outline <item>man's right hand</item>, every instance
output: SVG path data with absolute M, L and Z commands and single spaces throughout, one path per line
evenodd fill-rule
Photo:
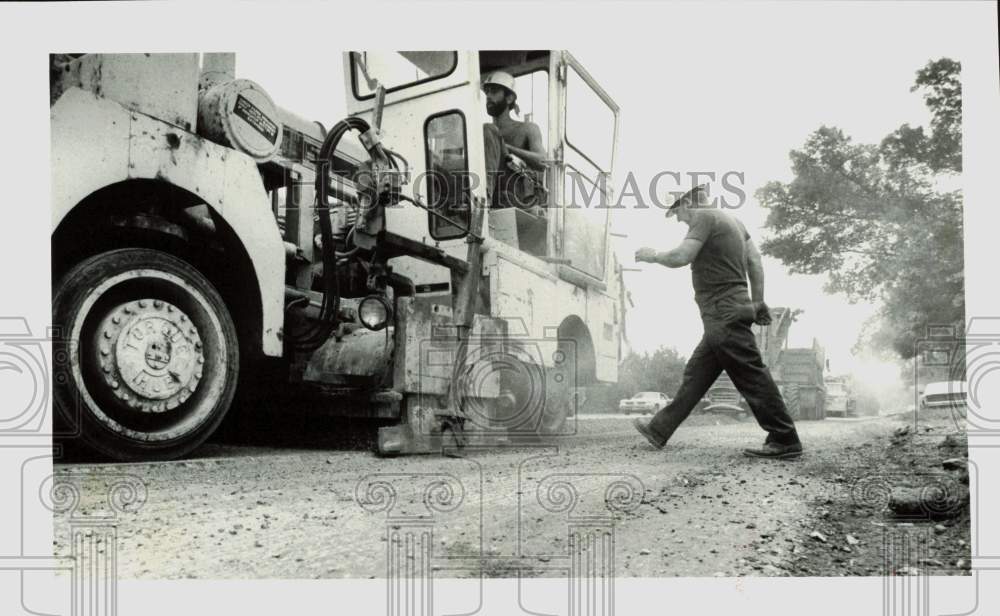
M 512 153 L 508 153 L 505 161 L 508 169 L 515 172 L 523 171 L 529 168 L 524 160 Z
M 771 315 L 768 307 L 765 302 L 761 301 L 759 302 L 754 302 L 754 313 L 755 311 L 754 323 L 764 326 L 769 325 L 772 323 Z
M 637 250 L 635 254 L 635 262 L 655 262 L 657 252 L 654 248 L 644 247 Z

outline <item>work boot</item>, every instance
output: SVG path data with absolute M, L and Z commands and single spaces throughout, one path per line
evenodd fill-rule
M 801 443 L 787 445 L 771 442 L 765 442 L 761 448 L 755 449 L 744 449 L 743 454 L 749 457 L 777 459 L 790 459 L 799 457 L 802 453 L 802 448 Z
M 660 437 L 649 427 L 648 423 L 638 418 L 633 420 L 633 425 L 638 432 L 643 435 L 650 444 L 656 449 L 661 449 L 666 445 L 666 440 Z

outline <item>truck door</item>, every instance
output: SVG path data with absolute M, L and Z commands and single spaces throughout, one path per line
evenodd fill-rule
M 561 217 L 554 238 L 560 263 L 557 268 L 559 278 L 585 290 L 586 308 L 582 317 L 593 342 L 596 355 L 595 377 L 597 381 L 614 382 L 617 376 L 623 322 L 619 303 L 624 296 L 620 273 L 614 269 L 617 261 L 611 258 L 609 230 L 611 208 L 615 203 L 613 179 L 619 129 L 619 108 L 615 102 L 569 52 L 554 55 L 551 72 L 557 76 L 557 125 L 558 143 L 555 185 Z
M 405 201 L 386 212 L 387 230 L 416 241 L 437 246 L 457 257 L 465 259 L 468 207 L 473 199 L 485 199 L 485 186 L 477 179 L 484 177 L 482 128 L 479 119 L 479 70 L 477 53 L 470 51 L 362 51 L 344 53 L 347 107 L 349 114 L 359 115 L 372 122 L 376 96 L 374 87 L 366 77 L 376 80 L 386 89 L 381 127 L 385 146 L 405 158 L 410 167 L 410 182 L 403 190 L 460 224 L 451 224 Z M 391 260 L 394 270 L 413 279 L 419 292 L 448 292 L 450 277 L 447 269 L 406 257 Z
M 557 174 L 554 188 L 559 193 L 557 202 L 562 204 L 558 241 L 560 256 L 568 263 L 561 268 L 560 276 L 580 281 L 608 281 L 608 228 L 610 208 L 614 203 L 611 180 L 614 168 L 619 130 L 619 107 L 569 52 L 553 53 L 553 72 L 559 79 L 557 127 L 559 146 L 556 154 Z

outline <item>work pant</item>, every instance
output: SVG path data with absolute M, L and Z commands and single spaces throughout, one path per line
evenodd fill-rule
M 673 401 L 654 416 L 648 427 L 666 443 L 677 427 L 683 422 L 724 370 L 748 404 L 759 425 L 768 433 L 766 441 L 785 445 L 798 443 L 799 439 L 792 419 L 789 414 L 779 391 L 761 357 L 749 321 L 724 322 L 705 319 L 703 337 L 693 352 L 685 367 L 682 383 Z

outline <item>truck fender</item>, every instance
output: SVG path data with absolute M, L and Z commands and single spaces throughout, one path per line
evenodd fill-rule
M 254 161 L 244 154 L 213 143 L 170 124 L 128 109 L 115 102 L 78 88 L 69 88 L 51 108 L 51 147 L 52 229 L 53 233 L 74 207 L 89 195 L 106 186 L 133 179 L 148 179 L 168 182 L 198 196 L 232 228 L 249 255 L 260 292 L 261 316 L 261 349 L 266 356 L 281 357 L 284 310 L 284 284 L 285 256 L 283 242 L 273 216 L 269 199 Z

